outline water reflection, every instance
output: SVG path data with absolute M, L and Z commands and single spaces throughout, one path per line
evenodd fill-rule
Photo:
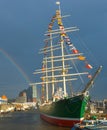
M 70 130 L 70 128 L 62 127 L 60 127 L 49 124 L 46 122 L 40 119 L 39 114 L 37 110 L 32 110 L 34 111 L 19 112 L 9 113 L 4 115 L 0 117 L 0 130 Z

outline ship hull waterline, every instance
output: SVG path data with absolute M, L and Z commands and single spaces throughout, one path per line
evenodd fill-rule
M 45 120 L 46 121 L 51 124 L 59 126 L 67 127 L 71 127 L 75 125 L 73 124 L 80 123 L 82 122 L 84 118 L 79 119 L 75 119 L 69 118 L 71 119 L 67 118 L 69 119 L 63 118 L 54 117 L 48 116 L 46 115 L 41 113 L 40 115 L 41 119 Z
M 62 126 L 67 127 L 71 127 L 76 123 L 81 123 L 84 118 L 84 116 L 85 112 L 88 99 L 88 96 L 80 95 L 81 96 L 76 96 L 72 98 L 64 99 L 57 102 L 55 102 L 51 104 L 40 106 L 39 110 L 40 112 L 40 116 L 41 118 L 49 123 L 53 124 L 54 125 Z

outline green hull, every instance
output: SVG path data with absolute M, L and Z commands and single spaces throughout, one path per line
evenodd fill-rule
M 60 100 L 52 103 L 50 104 L 46 104 L 42 106 L 39 107 L 40 113 L 42 113 L 46 115 L 60 118 L 78 118 L 76 119 L 83 118 L 84 116 L 85 110 L 87 103 L 89 97 L 88 96 L 84 96 L 83 94 L 81 95 L 65 99 Z

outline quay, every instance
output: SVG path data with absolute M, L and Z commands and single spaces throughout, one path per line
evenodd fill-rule
M 22 111 L 29 110 L 29 109 L 34 108 L 35 110 L 36 106 L 36 100 L 33 99 L 35 98 L 31 99 L 33 100 L 27 101 L 27 97 L 25 92 L 21 92 L 19 95 L 19 97 L 18 97 L 14 100 L 8 100 L 8 99 L 6 95 L 2 95 L 0 98 L 0 115 L 3 114 L 10 112 L 18 111 Z
M 24 103 L 10 103 L 4 104 L 0 104 L 0 115 L 3 114 L 10 112 L 19 111 L 23 111 L 28 110 L 32 108 L 36 109 L 36 103 L 34 102 L 28 102 Z

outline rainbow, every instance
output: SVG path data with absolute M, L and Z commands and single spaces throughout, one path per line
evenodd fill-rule
M 0 52 L 6 59 L 7 60 L 15 67 L 25 80 L 29 85 L 31 82 L 29 78 L 22 68 L 18 65 L 12 57 L 4 50 L 0 48 Z

